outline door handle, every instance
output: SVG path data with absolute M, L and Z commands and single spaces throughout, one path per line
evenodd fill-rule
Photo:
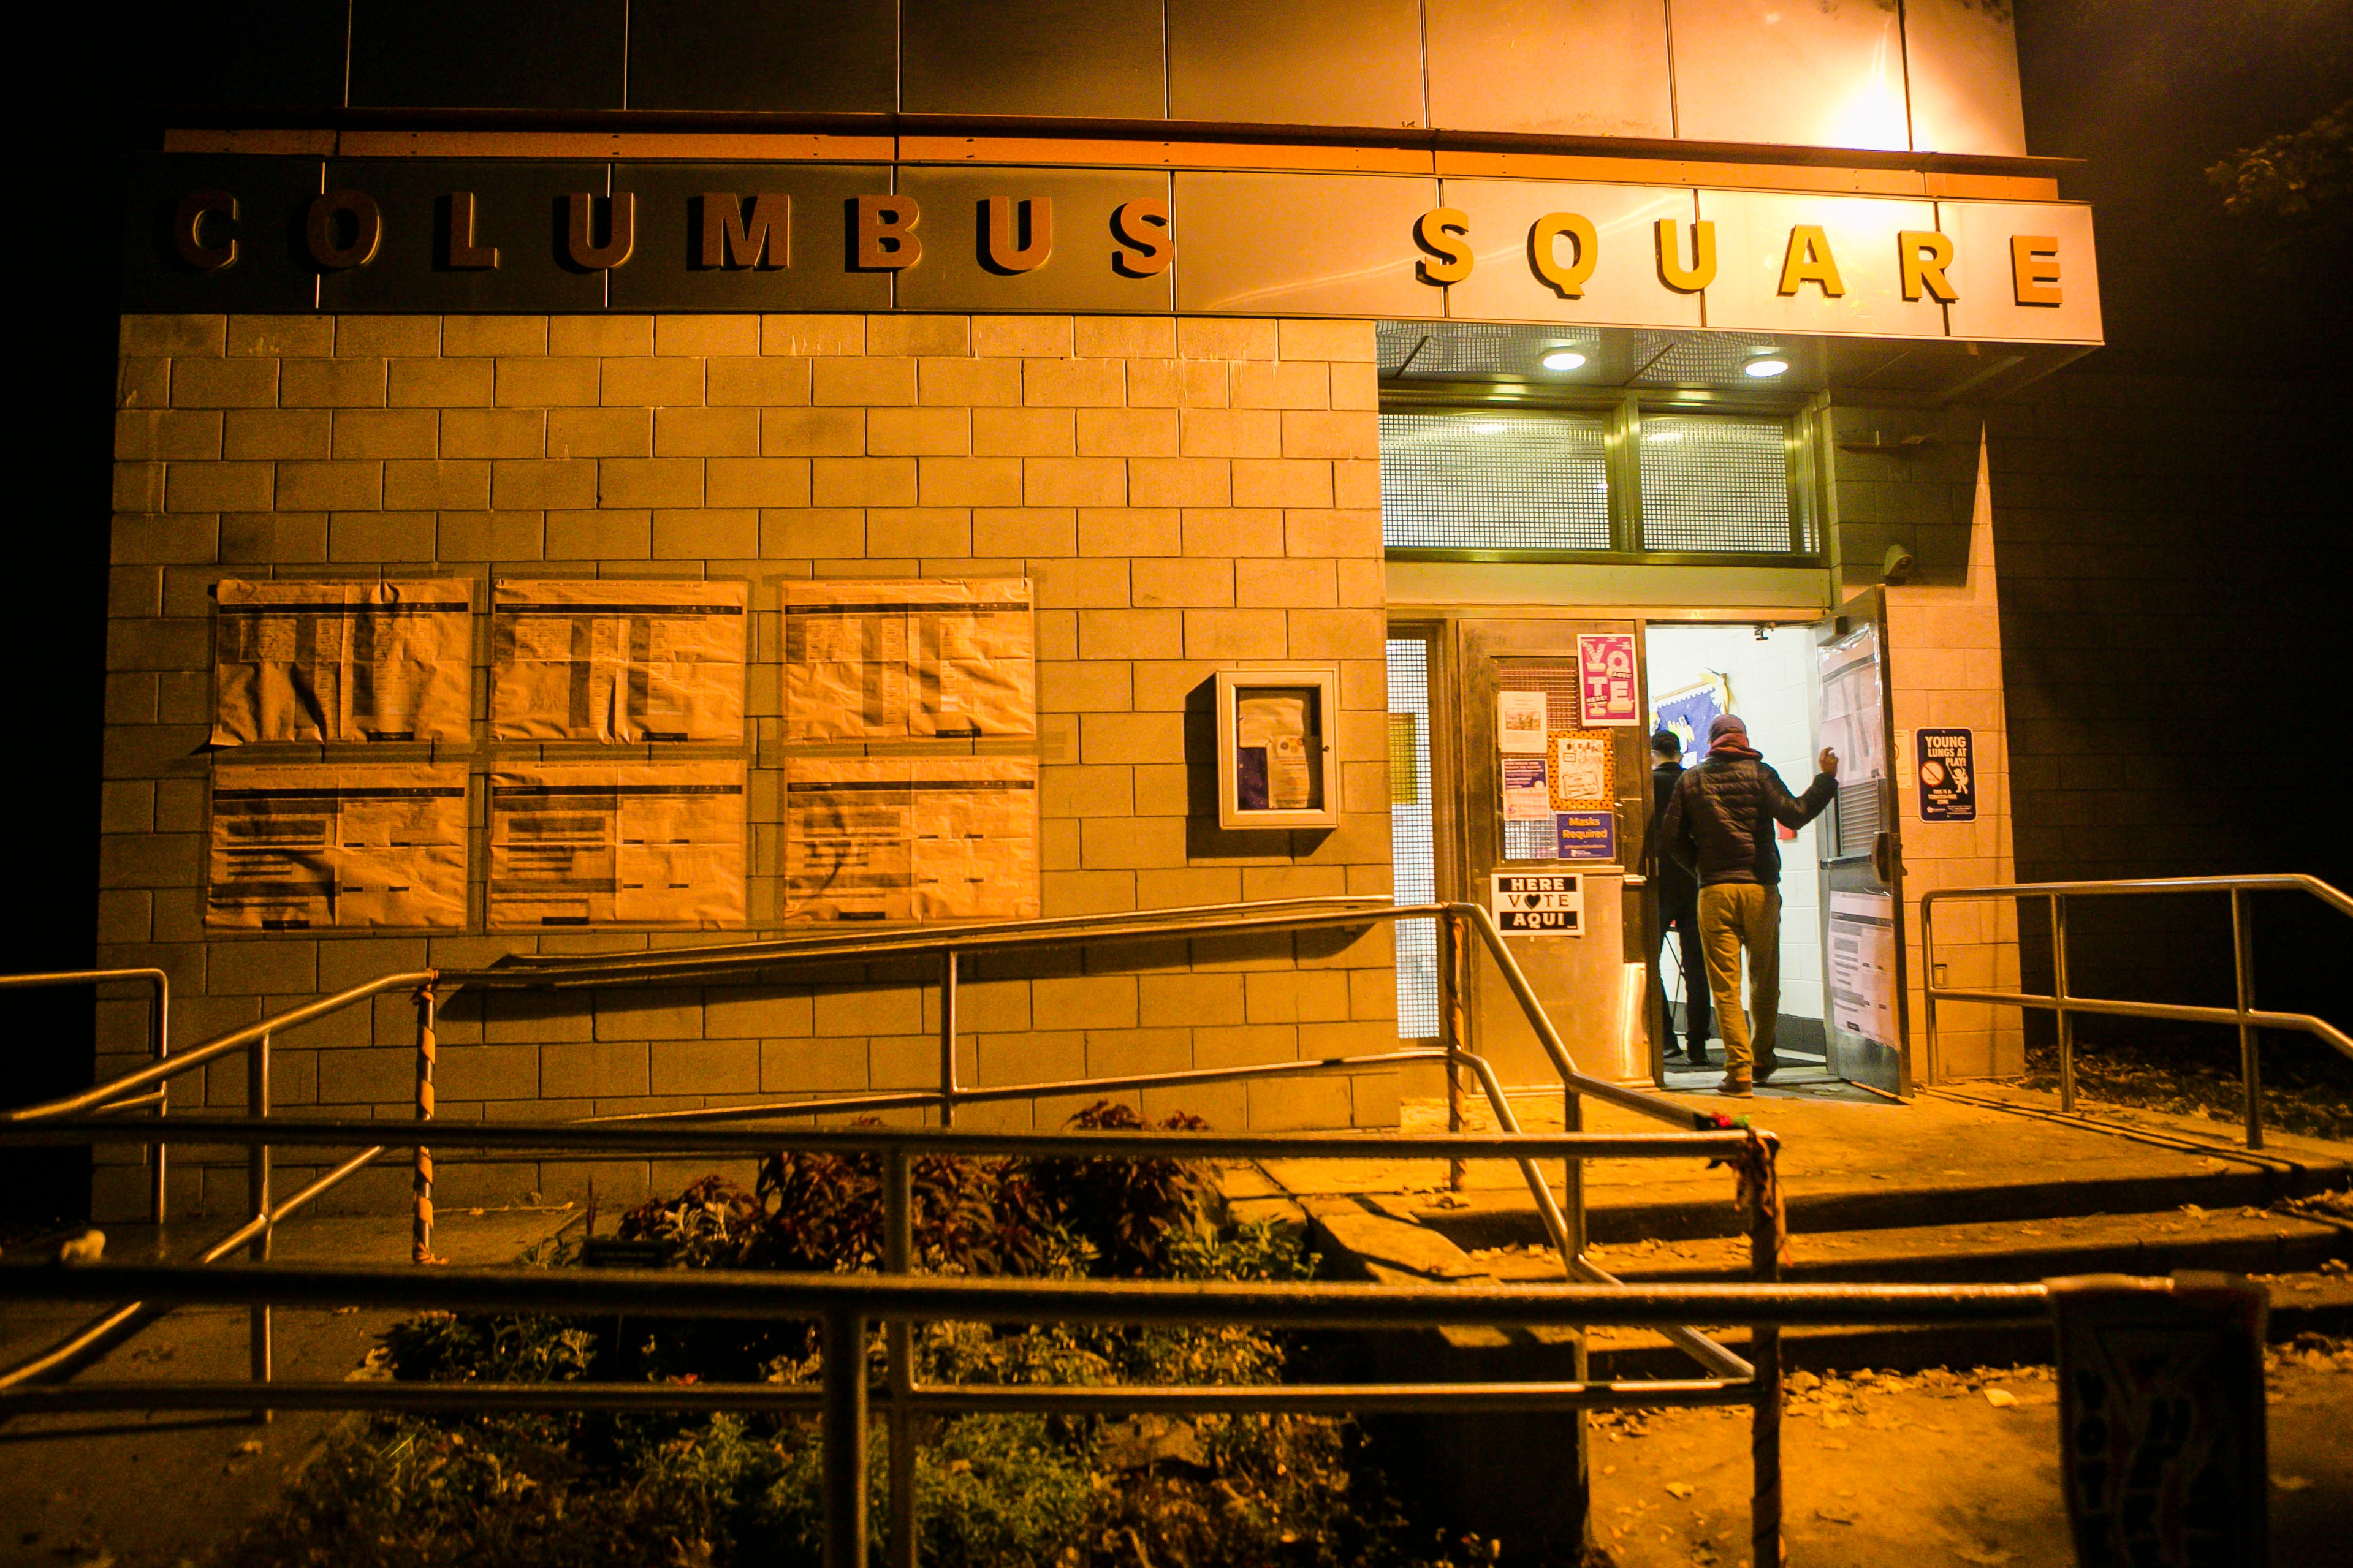
M 1872 864 L 1874 875 L 1881 883 L 1892 887 L 1895 879 L 1895 841 L 1893 832 L 1883 830 L 1875 834 L 1871 855 Z

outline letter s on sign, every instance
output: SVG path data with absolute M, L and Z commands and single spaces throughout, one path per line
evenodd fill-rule
M 1459 209 L 1441 207 L 1425 212 L 1417 221 L 1416 237 L 1419 244 L 1431 254 L 1419 261 L 1419 275 L 1424 281 L 1440 285 L 1464 281 L 1472 272 L 1474 256 L 1467 237 L 1469 216 Z
M 1135 278 L 1152 277 L 1166 270 L 1174 256 L 1170 236 L 1171 217 L 1169 205 L 1165 198 L 1150 197 L 1128 201 L 1115 209 L 1111 218 L 1113 236 L 1121 248 L 1113 251 L 1113 268 L 1124 276 Z

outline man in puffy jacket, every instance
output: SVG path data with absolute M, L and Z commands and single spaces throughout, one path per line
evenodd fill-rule
M 1778 1068 L 1774 1048 L 1778 1001 L 1779 856 L 1774 830 L 1777 822 L 1795 830 L 1816 818 L 1836 795 L 1837 753 L 1826 748 L 1818 756 L 1819 773 L 1801 796 L 1792 796 L 1779 776 L 1750 744 L 1744 721 L 1728 713 L 1712 721 L 1707 758 L 1678 779 L 1659 826 L 1663 850 L 1695 874 L 1699 882 L 1698 925 L 1720 1034 L 1725 1044 L 1726 1074 L 1716 1088 L 1725 1094 L 1746 1095 Z M 1750 1020 L 1743 1017 L 1739 990 L 1742 949 L 1748 954 Z

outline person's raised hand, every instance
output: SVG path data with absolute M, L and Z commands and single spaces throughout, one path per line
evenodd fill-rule
M 1820 751 L 1818 760 L 1818 769 L 1820 773 L 1835 777 L 1838 772 L 1839 759 L 1834 750 L 1827 747 Z

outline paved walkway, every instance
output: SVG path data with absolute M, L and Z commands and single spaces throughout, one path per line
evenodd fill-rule
M 2227 1125 L 2105 1109 L 2097 1115 L 2060 1116 L 2054 1097 L 1989 1083 L 1922 1094 L 1908 1102 L 1766 1087 L 1750 1101 L 1704 1094 L 1672 1095 L 1677 1102 L 1744 1114 L 1781 1139 L 1780 1177 L 1795 1230 L 1930 1223 L 1978 1210 L 1983 1217 L 2018 1218 L 2045 1213 L 2137 1212 L 2197 1201 L 2211 1206 L 2262 1202 L 2344 1184 L 2353 1173 L 2353 1146 L 2273 1133 L 2263 1154 L 2247 1152 Z M 1443 1222 L 1451 1232 L 1475 1236 L 1480 1216 L 1494 1216 L 1496 1240 L 1519 1240 L 1534 1208 L 1516 1166 L 1501 1161 L 1472 1163 L 1459 1195 L 1447 1191 L 1443 1162 L 1368 1160 L 1267 1161 L 1263 1186 L 1240 1175 L 1228 1188 L 1234 1197 L 1364 1195 L 1401 1217 Z M 1600 1161 L 1586 1166 L 1587 1200 L 1596 1237 L 1728 1234 L 1735 1224 L 1732 1174 L 1694 1161 Z M 1523 1131 L 1557 1131 L 1562 1125 L 1561 1096 L 1548 1091 L 1513 1099 Z M 1588 1101 L 1584 1126 L 1591 1131 L 1654 1131 L 1660 1125 L 1633 1112 Z M 1442 1102 L 1409 1101 L 1403 1120 L 1409 1131 L 1443 1131 Z M 1466 1100 L 1466 1124 L 1492 1131 L 1495 1120 L 1482 1100 Z M 1982 1213 L 1993 1202 L 2005 1205 L 2001 1215 Z
M 283 1413 L 265 1426 L 236 1415 L 156 1412 L 26 1417 L 0 1428 L 0 1563 L 172 1568 L 230 1536 L 271 1504 L 345 1416 L 333 1413 Z M 174 1377 L 243 1381 L 248 1370 L 247 1315 L 243 1308 L 184 1308 L 164 1318 L 80 1376 L 90 1383 Z M 286 1379 L 332 1381 L 354 1372 L 385 1328 L 406 1314 L 390 1310 L 280 1310 L 272 1314 L 275 1370 Z M 436 1252 L 454 1263 L 481 1265 L 511 1262 L 576 1213 L 565 1209 L 444 1210 L 435 1233 Z M 280 1261 L 406 1261 L 411 1246 L 406 1216 L 298 1219 L 280 1230 L 273 1253 Z M 0 1364 L 43 1349 L 95 1314 L 88 1306 L 0 1306 Z M 108 1256 L 114 1259 L 185 1256 L 208 1245 L 236 1223 L 226 1219 L 177 1224 L 160 1234 L 150 1226 L 110 1228 Z

